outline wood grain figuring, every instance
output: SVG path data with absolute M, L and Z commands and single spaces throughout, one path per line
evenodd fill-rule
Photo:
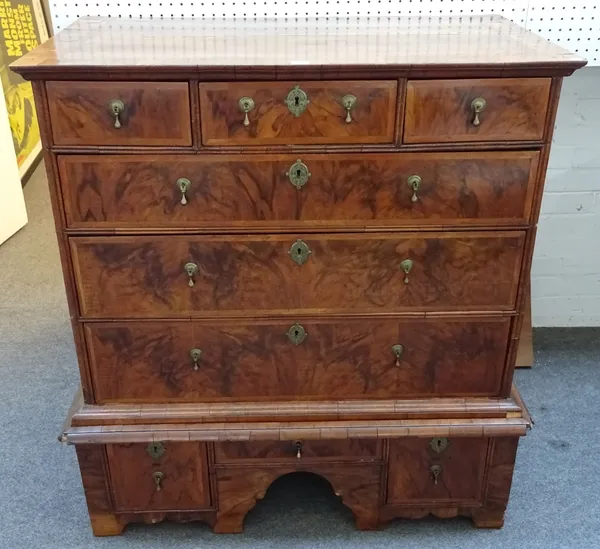
M 407 82 L 407 92 L 404 131 L 404 143 L 466 142 L 475 141 L 539 140 L 543 138 L 549 98 L 551 80 L 546 78 L 534 79 L 485 79 L 481 80 L 411 81 Z M 472 122 L 474 118 L 471 107 L 472 100 L 480 97 L 486 100 L 487 105 L 479 116 L 481 125 L 475 126 Z
M 376 439 L 346 439 L 348 440 L 306 441 L 254 441 L 250 443 L 246 442 L 224 442 L 215 444 L 215 460 L 217 464 L 238 463 L 255 463 L 263 464 L 271 462 L 277 463 L 290 462 L 301 466 L 307 461 L 324 461 L 365 462 L 381 460 L 381 442 Z
M 424 396 L 499 396 L 509 335 L 510 318 L 482 318 L 452 321 L 405 319 L 374 320 L 368 319 L 316 321 L 309 319 L 241 322 L 115 322 L 87 324 L 85 329 L 90 357 L 96 402 L 170 402 L 229 401 L 256 399 L 409 398 Z M 309 336 L 296 347 L 285 334 L 295 321 L 300 321 Z M 189 353 L 192 347 L 203 350 L 196 371 Z M 404 352 L 398 365 L 391 349 L 394 344 L 403 344 Z
M 430 439 L 392 439 L 389 444 L 389 466 L 387 500 L 391 504 L 405 503 L 407 504 L 445 502 L 463 505 L 467 503 L 476 504 L 483 501 L 483 479 L 489 438 L 450 438 L 448 447 L 438 454 L 429 447 Z M 431 471 L 431 466 L 440 466 L 441 470 L 436 484 Z
M 203 144 L 208 146 L 231 145 L 307 144 L 366 143 L 392 143 L 396 108 L 397 81 L 373 81 L 317 82 L 295 81 L 271 83 L 252 82 L 236 83 L 200 83 L 200 101 Z M 290 92 L 296 85 L 307 94 L 310 103 L 302 114 L 295 116 L 284 102 Z M 251 97 L 255 104 L 254 109 L 248 113 L 249 125 L 244 126 L 244 113 L 240 110 L 239 102 L 242 97 Z M 341 100 L 348 94 L 356 96 L 356 105 L 351 111 L 352 122 L 346 123 L 346 111 Z
M 182 227 L 227 227 L 278 230 L 305 225 L 326 227 L 399 226 L 416 222 L 423 225 L 444 223 L 462 225 L 527 223 L 529 217 L 539 152 L 472 152 L 468 153 L 447 153 L 259 155 L 248 158 L 239 155 L 167 156 L 146 155 L 124 156 L 60 155 L 58 159 L 68 226 L 73 228 Z M 299 156 L 312 175 L 301 189 L 297 190 L 286 175 Z M 416 201 L 412 201 L 413 191 L 406 182 L 414 174 L 422 178 Z M 192 182 L 183 203 L 177 179 L 185 177 Z
M 106 445 L 116 511 L 157 510 L 181 510 L 206 509 L 210 507 L 210 496 L 206 460 L 206 446 L 201 443 L 165 443 L 165 453 L 158 459 L 154 460 L 146 451 L 147 444 L 126 444 Z M 153 476 L 154 472 L 160 472 L 164 475 L 158 491 Z
M 343 311 L 381 311 L 513 309 L 524 238 L 523 231 L 488 233 L 410 233 L 402 236 L 378 234 L 362 235 L 299 235 L 313 251 L 306 263 L 300 266 L 290 259 L 288 252 L 297 239 L 293 236 L 179 237 L 79 237 L 70 239 L 79 291 L 81 314 L 87 317 L 141 317 L 201 315 L 238 311 L 323 311 L 327 309 Z M 199 268 L 192 288 L 183 266 L 190 261 L 196 263 Z M 407 284 L 400 263 L 408 257 L 415 262 Z
M 52 129 L 53 141 L 55 145 L 101 145 L 192 146 L 191 132 L 190 105 L 188 84 L 184 82 L 163 83 L 113 82 L 68 82 L 52 81 L 46 83 Z M 109 108 L 110 102 L 116 99 L 121 100 L 126 108 L 120 117 L 121 127 L 115 128 L 115 119 Z

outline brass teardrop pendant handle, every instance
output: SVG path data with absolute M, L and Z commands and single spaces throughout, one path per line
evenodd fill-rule
M 248 113 L 255 108 L 255 104 L 252 98 L 248 97 L 242 97 L 239 101 L 239 107 L 242 113 L 244 113 L 244 119 L 243 123 L 245 127 L 248 127 L 250 124 Z
M 400 367 L 401 363 L 400 361 L 404 351 L 404 346 L 400 344 L 396 344 L 392 346 L 392 352 L 396 359 L 395 364 L 396 367 Z
M 430 475 L 431 479 L 435 485 L 437 485 L 442 472 L 442 467 L 439 465 L 434 465 L 430 467 Z
M 411 199 L 413 203 L 418 201 L 418 197 L 417 193 L 422 183 L 422 178 L 418 175 L 410 175 L 407 180 L 407 185 L 412 189 L 413 193 Z
M 189 262 L 184 265 L 184 270 L 188 277 L 189 278 L 188 283 L 189 287 L 194 287 L 194 276 L 198 271 L 198 267 L 195 263 Z
M 123 126 L 121 122 L 120 117 L 123 113 L 125 109 L 124 103 L 120 100 L 115 99 L 110 101 L 109 105 L 109 109 L 112 115 L 115 118 L 114 123 L 114 128 L 119 129 Z
M 342 105 L 346 111 L 346 115 L 345 122 L 350 123 L 352 122 L 351 111 L 355 108 L 357 100 L 356 96 L 351 94 L 347 94 L 342 99 Z
M 181 205 L 185 205 L 189 202 L 186 195 L 191 185 L 191 181 L 186 178 L 179 178 L 176 183 L 181 193 L 181 199 L 180 201 Z
M 202 353 L 201 349 L 197 348 L 194 348 L 190 350 L 189 354 L 191 359 L 192 359 L 193 365 L 193 370 L 196 371 L 199 369 L 199 363 Z
M 486 107 L 487 103 L 484 99 L 480 97 L 473 100 L 471 104 L 471 108 L 473 115 L 472 121 L 472 125 L 476 127 L 480 125 L 480 120 L 479 115 Z
M 296 454 L 296 458 L 299 459 L 303 458 L 302 457 L 302 452 L 303 446 L 302 442 L 299 441 L 295 443 Z
M 410 259 L 406 259 L 401 262 L 401 267 L 405 274 L 404 283 L 407 284 L 409 283 L 409 278 L 408 276 L 412 269 L 414 265 L 414 262 Z
M 164 474 L 159 471 L 157 471 L 152 473 L 153 478 L 155 483 L 155 490 L 159 493 L 162 489 L 162 482 L 164 478 Z

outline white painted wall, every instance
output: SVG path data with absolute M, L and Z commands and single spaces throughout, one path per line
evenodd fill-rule
M 564 79 L 542 205 L 532 269 L 532 309 L 534 326 L 600 326 L 600 67 L 587 67 Z

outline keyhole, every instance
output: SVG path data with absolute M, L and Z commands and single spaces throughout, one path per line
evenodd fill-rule
M 300 255 L 302 254 L 302 249 L 300 248 L 297 249 L 297 254 Z
M 300 178 L 301 176 L 301 170 L 299 169 L 297 169 L 297 178 Z
M 297 338 L 299 334 L 299 332 L 300 331 L 296 330 L 295 329 L 294 334 Z
M 300 99 L 297 95 L 295 98 L 295 105 L 298 106 L 299 106 L 299 99 Z
M 438 449 L 441 448 L 442 445 L 441 440 L 437 440 L 436 442 Z

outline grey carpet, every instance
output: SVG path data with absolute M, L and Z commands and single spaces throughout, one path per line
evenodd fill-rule
M 427 549 L 458 547 L 462 549 L 511 548 L 583 548 L 600 547 L 600 426 L 598 420 L 600 396 L 600 329 L 567 330 L 551 329 L 535 331 L 536 366 L 531 370 L 519 371 L 516 379 L 536 421 L 535 429 L 521 443 L 505 528 L 499 531 L 475 530 L 467 519 L 407 521 L 396 520 L 378 532 L 364 533 L 354 530 L 351 512 L 344 508 L 322 482 L 312 477 L 285 477 L 273 485 L 265 498 L 247 517 L 245 535 L 215 535 L 203 524 L 175 525 L 129 526 L 122 537 L 98 539 L 91 535 L 73 448 L 55 442 L 78 379 L 52 219 L 43 171 L 39 168 L 25 188 L 30 223 L 0 248 L 0 547 L 9 549 L 66 548 L 242 548 L 368 548 L 401 547 Z

